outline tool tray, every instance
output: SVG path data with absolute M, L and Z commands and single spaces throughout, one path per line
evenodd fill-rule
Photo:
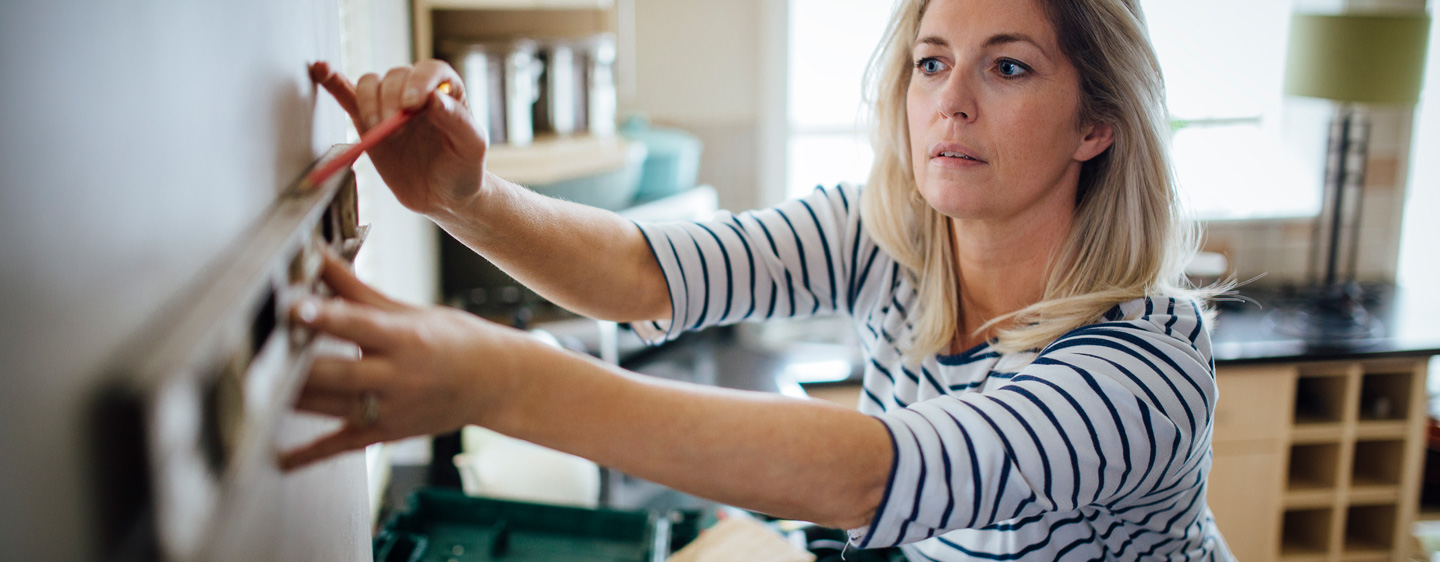
M 531 562 L 577 561 L 582 562 L 664 562 L 672 551 L 691 541 L 698 533 L 698 513 L 676 512 L 659 515 L 646 512 L 580 508 L 470 497 L 457 490 L 430 488 L 417 491 L 409 499 L 409 509 L 393 517 L 375 537 L 373 544 L 375 562 L 477 562 L 486 561 Z

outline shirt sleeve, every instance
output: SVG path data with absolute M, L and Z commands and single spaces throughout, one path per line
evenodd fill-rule
M 852 543 L 859 548 L 877 548 L 919 541 L 954 529 L 1024 524 L 1013 520 L 1089 506 L 1119 507 L 1160 504 L 1202 481 L 1216 392 L 1208 338 L 1193 307 L 1177 309 L 1172 298 L 1171 314 L 1085 326 L 1055 341 L 1006 385 L 986 392 L 942 396 L 877 416 L 890 432 L 894 456 L 890 482 L 870 525 L 849 531 Z
M 775 207 L 736 214 L 721 211 L 713 220 L 698 222 L 636 223 L 645 237 L 666 279 L 673 315 L 667 320 L 638 323 L 632 325 L 643 340 L 653 344 L 672 339 L 685 331 L 755 319 L 808 316 L 848 310 L 854 281 L 848 274 L 857 246 L 862 244 L 859 226 L 858 187 L 844 185 L 832 188 L 820 187 L 803 198 L 787 201 Z

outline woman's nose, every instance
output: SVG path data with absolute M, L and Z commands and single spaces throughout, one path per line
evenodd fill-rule
M 972 78 L 961 72 L 951 72 L 945 84 L 937 93 L 937 109 L 944 117 L 969 122 L 973 121 L 977 117 L 976 112 L 977 106 Z

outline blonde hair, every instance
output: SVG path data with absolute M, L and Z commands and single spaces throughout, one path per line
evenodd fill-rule
M 1196 290 L 1189 286 L 1182 271 L 1197 248 L 1198 226 L 1183 217 L 1168 153 L 1169 132 L 1161 70 L 1149 40 L 1138 0 L 1040 0 L 1059 40 L 1061 50 L 1078 71 L 1082 93 L 1077 126 L 1103 122 L 1114 128 L 1114 142 L 1104 153 L 1082 164 L 1072 229 L 1051 262 L 1042 301 L 990 321 L 976 330 L 976 334 L 1006 320 L 1012 325 L 999 331 L 994 346 L 1003 352 L 1042 348 L 1073 329 L 1098 321 L 1115 304 L 1149 295 L 1205 297 L 1219 289 Z M 873 239 L 901 265 L 917 288 L 919 303 L 904 354 L 913 361 L 946 349 L 959 326 L 960 298 L 949 218 L 930 207 L 918 192 L 911 163 L 906 98 L 913 67 L 912 50 L 928 0 L 899 0 L 886 32 L 865 76 L 873 113 L 875 162 L 862 196 L 861 215 Z

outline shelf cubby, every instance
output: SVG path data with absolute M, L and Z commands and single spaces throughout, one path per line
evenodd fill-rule
M 1320 374 L 1318 375 L 1301 375 L 1297 381 L 1295 402 L 1294 421 L 1297 426 L 1338 423 L 1343 422 L 1346 403 L 1346 378 L 1342 375 Z
M 1359 441 L 1355 443 L 1352 467 L 1352 488 L 1383 486 L 1388 487 L 1399 486 L 1401 479 L 1401 471 L 1404 459 L 1405 443 L 1400 440 L 1387 440 L 1383 441 Z
M 1344 553 L 1349 554 L 1389 553 L 1394 547 L 1397 505 L 1366 505 L 1364 506 L 1350 506 L 1346 512 L 1344 543 Z
M 1338 467 L 1340 448 L 1336 443 L 1320 443 L 1318 444 L 1296 444 L 1291 446 L 1288 475 L 1288 491 L 1293 492 L 1310 492 L 1334 489 L 1337 485 Z
M 1315 509 L 1292 509 L 1284 512 L 1282 525 L 1281 548 L 1282 556 L 1289 558 L 1313 554 L 1323 554 L 1327 552 L 1330 544 L 1333 514 L 1333 510 L 1329 508 L 1319 508 Z
M 1367 373 L 1362 377 L 1359 407 L 1358 413 L 1361 422 L 1376 421 L 1402 421 L 1407 418 L 1413 374 L 1405 372 L 1382 372 L 1380 373 Z

